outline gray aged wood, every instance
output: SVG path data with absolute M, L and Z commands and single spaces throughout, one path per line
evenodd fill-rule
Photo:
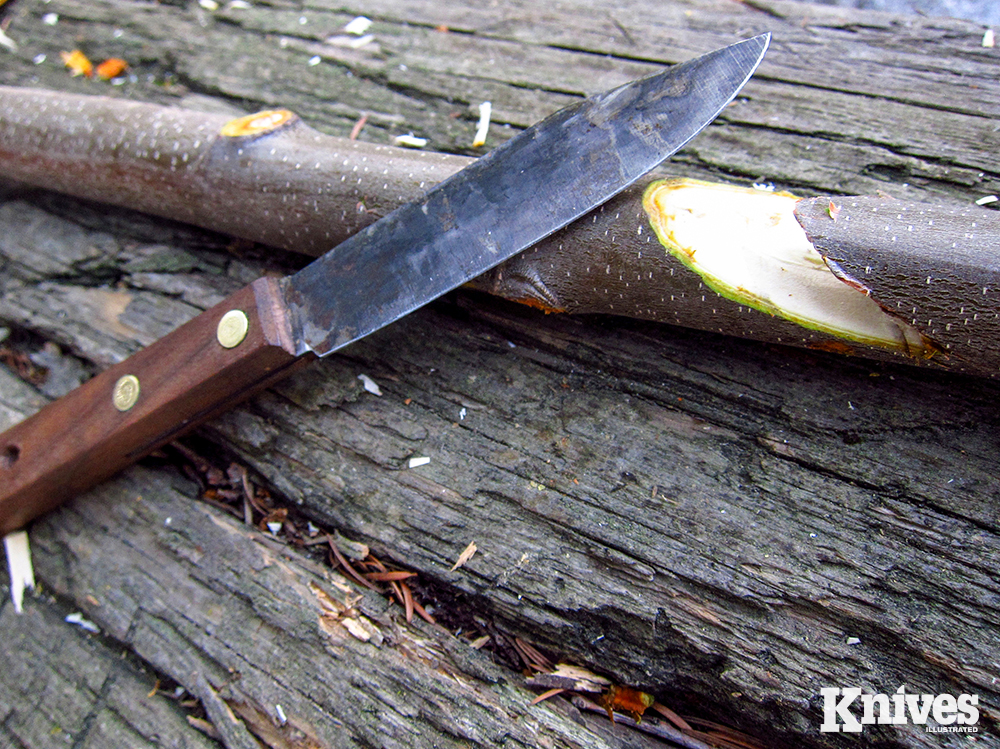
M 451 591 L 448 604 L 619 682 L 650 690 L 664 704 L 741 728 L 774 746 L 970 746 L 964 737 L 925 733 L 921 726 L 869 726 L 859 738 L 819 733 L 822 686 L 856 686 L 875 692 L 977 693 L 981 747 L 996 741 L 1000 696 L 995 679 L 1000 658 L 999 387 L 985 381 L 757 344 L 614 318 L 557 318 L 463 292 L 395 324 L 205 428 L 200 437 L 245 464 L 315 522 L 339 530 Z M 775 32 L 773 50 L 739 102 L 674 160 L 677 173 L 821 192 L 887 192 L 903 197 L 957 204 L 1000 191 L 997 50 L 981 47 L 983 29 L 967 23 L 832 10 L 773 0 L 630 3 L 623 8 L 577 3 L 277 3 L 248 9 L 57 0 L 19 10 L 11 31 L 21 50 L 4 56 L 0 81 L 239 111 L 286 105 L 318 128 L 342 135 L 366 112 L 364 137 L 378 142 L 412 130 L 437 150 L 469 152 L 477 104 L 488 97 L 495 104 L 490 146 L 573 98 L 760 31 Z M 193 500 L 194 487 L 165 467 L 138 467 L 35 524 L 31 534 L 43 596 L 29 599 L 24 618 L 0 608 L 0 738 L 12 746 L 206 745 L 165 696 L 147 697 L 156 671 L 198 697 L 227 746 L 645 746 L 647 738 L 556 703 L 532 707 L 518 676 L 448 633 L 401 623 L 400 611 L 366 595 L 354 605 L 383 641 L 363 643 L 343 631 L 344 582 L 311 560 Z M 58 344 L 92 370 L 117 361 L 266 270 L 285 270 L 295 259 L 225 246 L 225 240 L 149 218 L 7 186 L 0 211 L 0 321 Z M 57 53 L 79 44 L 91 57 L 124 56 L 137 78 L 120 87 L 67 77 Z M 42 395 L 0 372 L 0 427 L 39 407 Z M 357 49 L 322 43 L 358 13 L 373 17 L 375 42 Z M 100 639 L 59 621 L 76 609 L 102 627 Z M 480 552 L 455 573 L 448 570 L 471 540 Z M 363 390 L 360 373 L 380 383 L 381 398 Z M 426 467 L 406 468 L 413 455 L 432 458 Z M 37 641 L 60 642 L 58 657 Z

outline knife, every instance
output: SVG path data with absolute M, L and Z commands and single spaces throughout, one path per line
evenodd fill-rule
M 298 272 L 284 279 L 262 278 L 0 435 L 0 534 L 7 533 L 114 474 L 165 443 L 308 363 L 371 333 L 511 257 L 608 200 L 679 149 L 717 117 L 757 69 L 771 38 L 765 33 L 571 105 L 530 128 L 408 204 L 361 231 Z M 227 140 L 233 159 L 239 156 L 239 135 Z

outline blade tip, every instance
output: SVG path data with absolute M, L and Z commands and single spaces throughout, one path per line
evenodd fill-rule
M 767 31 L 744 40 L 740 43 L 747 44 L 753 44 L 758 47 L 759 47 L 761 55 L 768 49 L 772 38 L 772 33 Z

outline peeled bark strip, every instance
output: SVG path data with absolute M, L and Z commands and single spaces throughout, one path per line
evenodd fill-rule
M 1000 724 L 997 684 L 1000 546 L 1000 394 L 994 381 L 747 341 L 623 318 L 551 315 L 463 291 L 311 369 L 199 432 L 201 441 L 243 463 L 308 517 L 415 571 L 458 598 L 438 605 L 500 628 L 622 684 L 642 689 L 676 710 L 741 728 L 774 747 L 932 749 L 967 743 L 911 724 L 866 726 L 860 735 L 820 733 L 822 687 L 855 685 L 874 693 L 977 694 L 981 711 L 979 745 L 989 745 Z M 381 143 L 412 130 L 437 151 L 468 148 L 482 99 L 494 103 L 489 146 L 576 96 L 642 74 L 651 63 L 682 60 L 751 32 L 772 30 L 779 41 L 742 99 L 670 164 L 676 174 L 715 181 L 765 181 L 799 194 L 889 193 L 900 199 L 957 204 L 998 192 L 996 50 L 982 48 L 983 28 L 962 22 L 843 11 L 776 0 L 671 3 L 522 5 L 365 0 L 337 12 L 297 5 L 239 7 L 54 0 L 20 6 L 10 32 L 20 47 L 0 65 L 2 83 L 172 103 L 249 111 L 287 106 L 315 128 L 345 137 L 364 111 L 370 115 L 361 136 Z M 275 731 L 279 703 L 305 746 L 458 744 L 475 745 L 634 746 L 640 739 L 601 716 L 581 727 L 558 700 L 528 709 L 519 676 L 393 619 L 388 644 L 327 647 L 307 581 L 327 585 L 328 572 L 189 498 L 195 490 L 168 468 L 147 464 L 52 514 L 30 530 L 42 595 L 26 599 L 28 625 L 0 611 L 0 743 L 48 747 L 103 745 L 109 715 L 130 715 L 133 734 L 202 747 L 143 681 L 100 702 L 110 655 L 155 668 L 266 746 L 297 745 Z M 166 332 L 281 261 L 217 247 L 175 224 L 34 191 L 5 189 L 0 214 L 0 320 L 31 347 L 52 340 L 97 371 Z M 119 89 L 71 78 L 58 64 L 59 50 L 128 58 L 138 78 Z M 39 392 L 0 368 L 0 418 L 7 425 L 45 401 Z M 358 14 L 374 18 L 374 42 L 357 49 L 322 42 Z M 95 656 L 94 637 L 61 621 L 74 609 L 101 626 L 108 652 Z M 43 633 L 45 659 L 23 644 L 27 628 Z M 448 571 L 472 540 L 479 550 L 464 566 Z M 361 373 L 380 385 L 381 398 L 363 389 Z M 410 470 L 411 456 L 431 461 Z

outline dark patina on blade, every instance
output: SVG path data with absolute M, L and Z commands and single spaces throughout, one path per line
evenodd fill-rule
M 431 190 L 422 200 L 407 204 L 351 238 L 285 281 L 284 294 L 301 354 L 311 351 L 321 357 L 390 323 L 513 256 L 605 202 L 677 151 L 714 119 L 742 88 L 759 64 L 771 39 L 765 33 L 569 106 L 532 127 Z

